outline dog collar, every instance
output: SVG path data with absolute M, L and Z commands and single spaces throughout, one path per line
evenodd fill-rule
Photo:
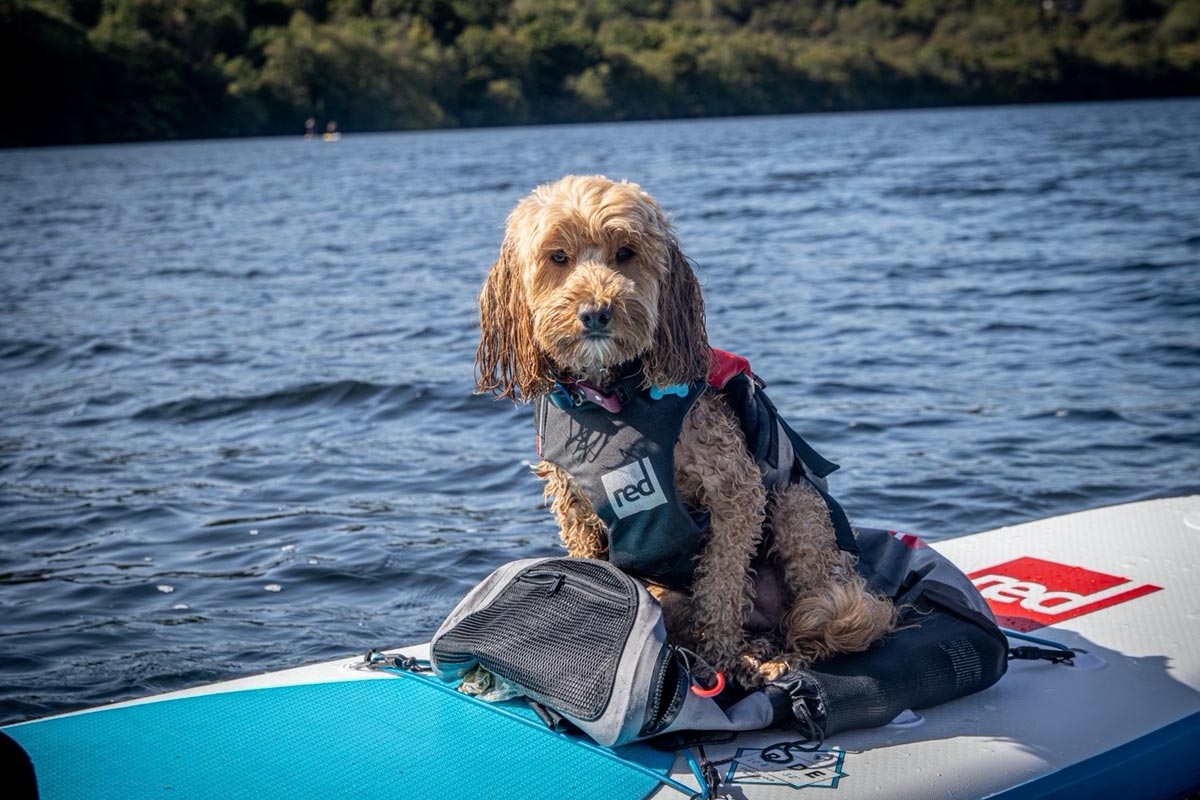
M 554 389 L 550 395 L 550 399 L 558 408 L 563 409 L 581 406 L 585 402 L 591 402 L 610 412 L 615 414 L 621 411 L 623 404 L 617 392 L 607 392 L 593 384 L 579 380 L 572 379 L 568 380 L 556 380 Z
M 639 390 L 643 374 L 641 362 L 636 360 L 625 364 L 615 370 L 621 377 L 604 387 L 572 377 L 552 373 L 548 376 L 555 384 L 550 393 L 550 400 L 560 409 L 578 408 L 586 402 L 592 403 L 613 414 L 618 414 Z M 648 391 L 649 398 L 657 401 L 668 395 L 676 395 L 682 398 L 687 397 L 692 387 L 685 384 L 671 384 L 666 386 L 651 386 Z

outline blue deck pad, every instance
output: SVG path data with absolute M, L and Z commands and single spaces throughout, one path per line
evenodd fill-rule
M 472 797 L 557 798 L 640 798 L 652 793 L 666 778 L 674 756 L 641 745 L 611 751 L 553 731 L 504 709 L 491 707 L 420 676 L 405 675 L 392 679 L 361 680 L 241 690 L 132 705 L 23 723 L 4 729 L 31 754 L 43 799 L 125 800 L 156 797 L 232 800 L 315 800 L 319 798 L 387 796 L 455 800 Z

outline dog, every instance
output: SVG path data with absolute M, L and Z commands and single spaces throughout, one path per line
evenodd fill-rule
M 855 569 L 853 548 L 841 549 L 828 502 L 814 480 L 796 479 L 798 468 L 767 480 L 768 467 L 754 458 L 736 398 L 713 381 L 713 372 L 738 375 L 741 402 L 762 388 L 743 360 L 709 347 L 701 288 L 666 213 L 638 184 L 595 176 L 568 176 L 532 190 L 509 214 L 499 255 L 486 277 L 479 298 L 481 337 L 476 356 L 477 391 L 516 401 L 538 401 L 540 451 L 551 436 L 558 458 L 543 457 L 534 467 L 570 556 L 608 559 L 645 580 L 662 605 L 669 638 L 748 690 L 837 653 L 861 651 L 896 627 L 896 611 L 890 600 L 874 593 Z M 636 434 L 615 432 L 622 399 L 636 406 L 638 418 L 622 428 L 644 427 L 663 443 L 654 459 L 630 457 L 630 463 L 598 475 L 590 459 L 607 443 L 609 452 L 651 447 Z M 660 523 L 629 527 L 630 521 L 654 513 L 665 515 Z M 667 491 L 655 470 L 672 469 Z M 614 489 L 615 476 L 629 480 Z

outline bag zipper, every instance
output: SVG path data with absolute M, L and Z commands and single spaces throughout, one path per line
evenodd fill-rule
M 555 594 L 564 586 L 601 600 L 632 600 L 636 609 L 637 603 L 636 591 L 623 592 L 600 585 L 598 582 L 578 573 L 569 573 L 550 567 L 536 567 L 518 576 L 517 581 L 543 587 L 547 596 Z M 624 580 L 631 581 L 627 576 L 621 575 Z

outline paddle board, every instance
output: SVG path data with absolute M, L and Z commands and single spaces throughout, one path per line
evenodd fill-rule
M 1006 676 L 985 692 L 901 716 L 887 726 L 835 735 L 813 753 L 800 748 L 797 736 L 785 730 L 760 731 L 672 754 L 641 744 L 608 750 L 575 735 L 552 732 L 520 701 L 487 705 L 426 675 L 373 668 L 362 656 L 240 679 L 3 727 L 31 756 L 42 798 L 237 798 L 302 800 L 376 792 L 423 798 L 460 798 L 479 795 L 531 798 L 685 798 L 699 792 L 704 762 L 715 766 L 720 796 L 762 800 L 837 792 L 830 797 L 947 798 L 1168 798 L 1200 788 L 1200 495 L 1101 508 L 933 543 L 974 579 L 1002 623 L 1015 631 L 1081 651 L 1072 664 L 1014 660 Z M 388 651 L 423 659 L 427 644 Z

